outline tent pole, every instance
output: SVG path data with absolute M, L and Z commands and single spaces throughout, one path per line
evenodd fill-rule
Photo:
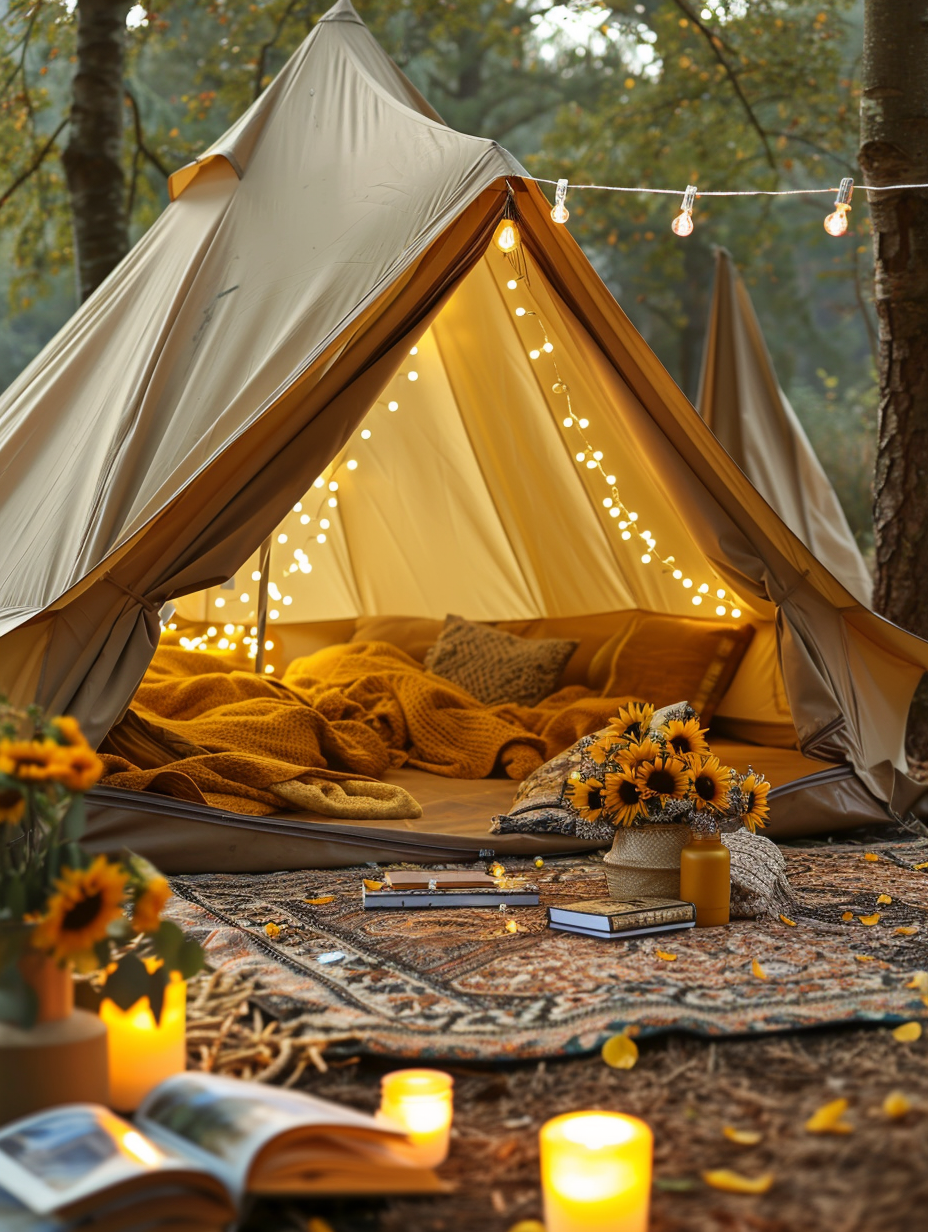
M 265 649 L 265 638 L 267 619 L 269 571 L 272 541 L 271 535 L 262 543 L 259 553 L 259 562 L 258 566 L 260 573 L 257 607 L 257 651 L 255 661 L 255 672 L 262 675 L 264 671 Z

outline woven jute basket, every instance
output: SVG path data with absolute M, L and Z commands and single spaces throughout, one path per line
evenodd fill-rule
M 605 870 L 610 896 L 618 900 L 647 896 L 678 898 L 680 886 L 680 853 L 690 839 L 691 832 L 689 826 L 680 824 L 617 828 L 611 849 L 604 858 Z

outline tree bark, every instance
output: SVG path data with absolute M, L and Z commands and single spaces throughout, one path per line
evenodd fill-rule
M 928 637 L 928 189 L 873 194 L 870 204 L 875 270 L 875 301 L 879 323 L 879 427 L 873 494 L 875 549 L 874 606 L 881 614 L 922 637 Z M 928 4 L 923 0 L 865 0 L 860 161 L 867 185 L 928 182 Z M 923 680 L 910 713 L 908 753 L 923 762 L 928 756 L 928 691 Z
M 122 165 L 124 110 L 124 73 L 128 0 L 78 0 L 77 67 L 72 87 L 71 125 L 68 144 L 62 156 L 69 190 L 80 301 L 86 300 L 127 253 L 129 240 L 124 171 Z

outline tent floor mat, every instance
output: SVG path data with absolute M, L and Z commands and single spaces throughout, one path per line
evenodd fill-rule
M 668 933 L 610 942 L 547 930 L 545 906 L 606 896 L 602 863 L 580 855 L 551 860 L 539 871 L 526 859 L 507 860 L 507 871 L 528 873 L 542 891 L 539 908 L 390 911 L 363 911 L 359 883 L 370 867 L 331 871 L 180 876 L 173 879 L 175 895 L 166 913 L 204 943 L 209 964 L 260 979 L 262 1008 L 284 1020 L 298 1015 L 316 1038 L 350 1039 L 350 1051 L 401 1057 L 485 1062 L 582 1054 L 596 1049 L 612 1034 L 632 1026 L 643 1036 L 677 1029 L 713 1037 L 786 1031 L 827 1025 L 928 1020 L 921 992 L 907 987 L 914 971 L 928 969 L 928 873 L 911 868 L 928 854 L 920 842 L 880 845 L 876 862 L 866 861 L 861 846 L 786 847 L 788 874 L 799 901 L 794 927 L 779 920 L 735 921 L 727 927 Z M 311 905 L 304 900 L 333 894 L 329 904 Z M 519 922 L 518 933 L 505 930 L 507 917 Z M 273 940 L 264 929 L 271 922 L 281 930 Z M 890 895 L 892 903 L 877 905 L 879 895 Z M 913 935 L 898 934 L 899 927 L 915 927 Z M 877 924 L 859 922 L 876 914 Z

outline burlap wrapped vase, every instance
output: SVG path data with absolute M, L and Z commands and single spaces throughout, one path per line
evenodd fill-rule
M 680 853 L 689 840 L 691 832 L 688 825 L 676 824 L 656 824 L 637 827 L 621 827 L 616 830 L 611 850 L 604 856 L 604 866 L 610 894 L 614 898 L 620 900 L 645 896 L 679 898 L 680 878 Z

